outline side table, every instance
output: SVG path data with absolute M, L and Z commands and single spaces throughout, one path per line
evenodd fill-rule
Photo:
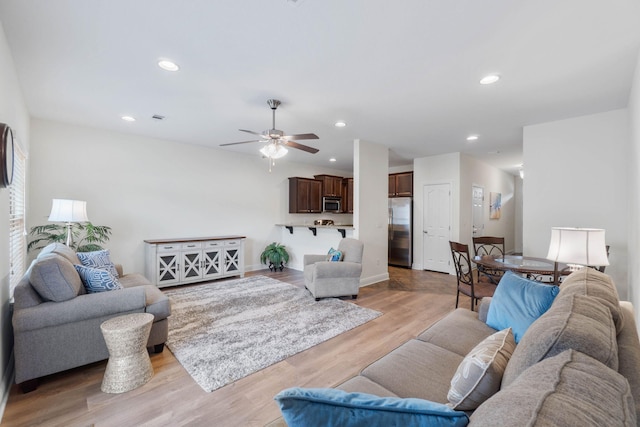
M 134 389 L 148 382 L 153 375 L 153 370 L 146 346 L 154 317 L 151 313 L 135 313 L 112 318 L 102 323 L 100 327 L 110 355 L 101 386 L 101 390 L 106 393 L 123 393 Z

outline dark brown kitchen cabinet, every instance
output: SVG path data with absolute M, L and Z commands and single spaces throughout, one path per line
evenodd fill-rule
M 343 178 L 341 177 L 329 175 L 314 175 L 314 179 L 322 181 L 322 197 L 342 197 Z
M 343 181 L 343 195 L 344 193 L 343 201 L 344 199 L 343 208 L 343 212 L 348 213 L 354 213 L 354 203 L 353 190 L 354 178 L 345 178 Z
M 313 179 L 296 177 L 291 177 L 289 180 L 289 213 L 322 213 L 322 181 Z
M 389 197 L 409 197 L 413 196 L 413 172 L 405 172 L 401 173 L 389 174 L 389 190 L 388 188 Z

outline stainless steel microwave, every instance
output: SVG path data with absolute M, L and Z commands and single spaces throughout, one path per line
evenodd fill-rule
M 329 212 L 338 213 L 342 212 L 341 209 L 341 198 L 339 197 L 323 197 L 323 207 L 322 211 L 325 212 Z

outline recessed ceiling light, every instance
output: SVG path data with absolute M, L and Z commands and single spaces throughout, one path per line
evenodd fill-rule
M 173 62 L 168 60 L 161 60 L 158 62 L 158 66 L 163 69 L 167 71 L 177 71 L 179 70 L 179 66 Z
M 346 125 L 347 124 L 343 121 L 338 121 L 335 123 L 335 127 L 345 127 Z
M 500 79 L 500 76 L 495 74 L 491 74 L 484 77 L 480 80 L 480 84 L 486 85 L 495 83 L 496 82 Z
M 468 142 L 469 141 L 474 141 L 479 139 L 478 135 L 471 135 L 466 138 Z
M 134 122 L 137 120 L 134 117 L 130 116 L 122 116 L 121 119 L 128 122 Z
M 330 158 L 329 161 L 332 162 L 336 162 L 336 158 Z

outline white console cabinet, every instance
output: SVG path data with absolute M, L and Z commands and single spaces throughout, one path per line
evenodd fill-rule
M 244 277 L 244 236 L 216 236 L 212 237 L 168 239 L 145 240 L 145 275 L 151 282 L 159 288 L 215 279 L 232 276 Z

